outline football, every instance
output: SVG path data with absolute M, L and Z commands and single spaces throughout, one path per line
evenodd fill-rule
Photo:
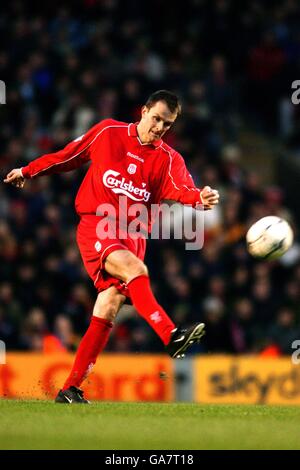
M 246 235 L 247 248 L 249 253 L 254 257 L 269 260 L 273 260 L 282 256 L 291 246 L 293 242 L 293 232 L 291 227 L 287 221 L 277 216 L 267 216 L 260 219 L 250 227 Z

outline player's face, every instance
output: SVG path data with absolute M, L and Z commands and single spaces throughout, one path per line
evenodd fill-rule
M 147 142 L 150 143 L 161 138 L 172 125 L 175 121 L 177 117 L 177 113 L 172 113 L 165 102 L 159 100 L 154 106 L 149 109 L 145 106 L 142 109 L 142 117 L 139 127 L 141 131 L 143 142 Z

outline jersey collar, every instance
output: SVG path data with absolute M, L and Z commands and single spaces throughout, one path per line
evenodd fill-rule
M 128 135 L 132 137 L 136 137 L 141 145 L 151 145 L 155 147 L 156 148 L 161 147 L 159 146 L 163 143 L 162 139 L 157 140 L 150 144 L 144 143 L 146 144 L 141 143 L 137 132 L 137 128 L 138 122 L 136 123 L 130 123 L 128 127 Z

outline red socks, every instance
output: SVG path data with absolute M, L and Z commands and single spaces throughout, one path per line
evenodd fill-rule
M 104 348 L 107 342 L 113 324 L 105 319 L 92 316 L 90 324 L 80 343 L 71 372 L 62 389 L 65 390 L 71 386 L 79 387 L 91 370 L 95 363 L 99 354 Z M 152 292 L 149 277 L 145 275 L 140 275 L 128 283 L 128 288 L 133 304 L 138 312 L 150 325 L 158 335 L 165 345 L 169 343 L 171 332 L 176 327 L 164 310 L 157 302 Z
M 165 345 L 169 343 L 171 332 L 176 327 L 162 307 L 157 302 L 153 294 L 151 289 L 149 277 L 145 275 L 142 275 L 135 278 L 127 284 L 132 302 L 138 312 L 150 325 L 158 335 Z
M 92 316 L 90 324 L 80 343 L 71 372 L 64 385 L 63 391 L 71 386 L 79 387 L 91 370 L 96 361 L 99 354 L 104 348 L 107 342 L 113 324 L 108 320 Z

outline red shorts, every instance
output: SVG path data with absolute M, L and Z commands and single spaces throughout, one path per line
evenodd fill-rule
M 101 240 L 96 233 L 97 225 L 100 219 L 95 215 L 83 215 L 77 228 L 77 233 L 76 238 L 83 262 L 87 272 L 93 281 L 98 293 L 113 285 L 124 295 L 130 297 L 126 284 L 118 279 L 113 277 L 106 272 L 103 264 L 107 256 L 115 250 L 128 250 L 144 261 L 146 246 L 146 242 L 145 238 L 141 238 L 133 239 L 128 237 L 126 239 L 108 238 Z

